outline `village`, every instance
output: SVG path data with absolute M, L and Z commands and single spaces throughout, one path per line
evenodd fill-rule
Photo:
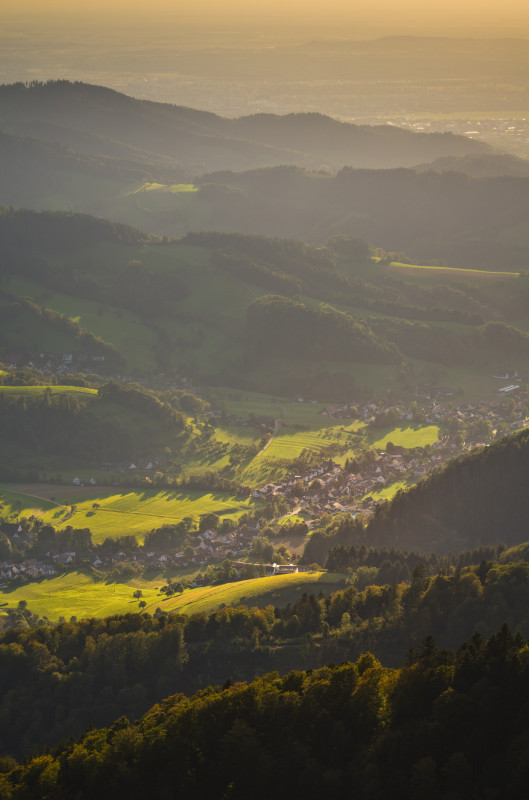
M 331 458 L 325 458 L 321 464 L 288 475 L 285 479 L 256 488 L 240 487 L 241 494 L 250 494 L 262 509 L 281 508 L 280 517 L 259 516 L 259 511 L 236 524 L 230 520 L 192 533 L 192 545 L 160 552 L 156 548 L 140 547 L 132 536 L 129 547 L 102 545 L 46 553 L 36 557 L 0 560 L 0 589 L 6 589 L 28 582 L 52 577 L 66 571 L 89 567 L 106 576 L 128 578 L 147 571 L 169 574 L 181 571 L 192 574 L 191 586 L 204 585 L 212 580 L 212 571 L 207 568 L 229 561 L 233 576 L 248 577 L 253 574 L 272 575 L 304 569 L 299 563 L 299 556 L 278 557 L 273 563 L 251 560 L 255 538 L 263 536 L 263 530 L 279 523 L 296 525 L 305 532 L 323 526 L 337 513 L 351 514 L 364 522 L 385 499 L 383 491 L 412 484 L 454 456 L 480 446 L 487 446 L 496 438 L 525 426 L 529 403 L 526 390 L 522 389 L 513 396 L 499 395 L 489 402 L 443 405 L 429 397 L 409 404 L 366 403 L 362 406 L 343 405 L 326 407 L 321 413 L 334 421 L 357 416 L 372 429 L 403 425 L 438 425 L 440 432 L 438 440 L 425 447 L 406 448 L 388 441 L 383 451 L 367 447 L 356 457 L 339 464 Z M 12 522 L 0 519 L 0 528 L 19 552 L 30 551 L 38 525 L 35 520 Z M 154 462 L 133 464 L 134 469 L 152 469 Z M 79 486 L 79 480 L 76 476 L 72 482 Z M 78 533 L 89 534 L 89 530 L 84 529 Z

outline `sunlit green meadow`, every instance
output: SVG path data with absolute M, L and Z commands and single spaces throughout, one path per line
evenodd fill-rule
M 75 386 L 44 384 L 46 385 L 14 386 L 0 386 L 0 393 L 10 396 L 22 396 L 35 397 L 47 393 L 55 395 L 60 394 L 72 394 L 77 396 L 81 399 L 87 400 L 97 396 L 97 390 L 87 387 L 79 387 Z
M 438 440 L 439 436 L 439 426 L 435 425 L 429 425 L 420 427 L 398 427 L 385 432 L 377 431 L 372 432 L 370 444 L 377 449 L 385 449 L 388 442 L 392 442 L 394 445 L 407 448 L 422 447 L 432 444 Z
M 140 587 L 143 594 L 142 599 L 151 604 L 161 597 L 154 587 L 141 582 L 141 588 L 136 580 L 126 583 L 108 583 L 103 580 L 96 580 L 90 575 L 78 572 L 72 572 L 51 579 L 29 583 L 12 591 L 0 593 L 0 602 L 7 603 L 9 608 L 15 608 L 20 601 L 26 601 L 29 609 L 40 616 L 56 621 L 62 616 L 69 620 L 72 615 L 79 618 L 92 617 L 102 617 L 140 611 L 138 600 L 131 595 Z M 165 582 L 162 578 L 155 584 L 161 586 Z
M 27 584 L 12 591 L 0 593 L 0 603 L 7 603 L 7 608 L 15 608 L 20 601 L 26 601 L 29 609 L 40 616 L 56 621 L 61 617 L 70 618 L 102 617 L 140 611 L 139 600 L 146 601 L 145 612 L 154 613 L 157 609 L 188 614 L 213 611 L 219 607 L 239 604 L 265 606 L 269 604 L 282 605 L 294 601 L 304 593 L 330 592 L 345 587 L 345 576 L 335 573 L 315 572 L 273 576 L 220 585 L 186 590 L 183 594 L 167 598 L 158 591 L 166 581 L 162 575 L 152 580 L 134 579 L 125 583 L 106 582 L 80 572 L 72 572 L 50 579 Z M 137 589 L 141 589 L 142 597 L 137 599 L 132 596 Z
M 182 595 L 172 597 L 158 604 L 162 610 L 175 611 L 187 614 L 212 611 L 223 605 L 227 606 L 240 604 L 265 606 L 269 604 L 276 605 L 283 605 L 289 602 L 293 602 L 304 593 L 330 592 L 345 586 L 346 576 L 335 573 L 307 572 L 265 577 L 214 586 L 202 587 L 185 591 Z M 147 606 L 145 611 L 154 611 L 154 603 L 151 607 Z
M 125 490 L 121 492 L 111 490 L 107 492 L 97 488 L 84 490 L 67 489 L 62 486 L 46 486 L 32 485 L 30 493 L 14 491 L 4 483 L 0 488 L 0 502 L 4 506 L 3 515 L 16 514 L 20 517 L 38 516 L 59 530 L 70 524 L 73 528 L 87 528 L 91 529 L 93 543 L 100 543 L 105 539 L 133 533 L 141 543 L 147 532 L 164 524 L 176 523 L 188 516 L 198 521 L 202 514 L 213 513 L 235 519 L 255 506 L 251 499 L 234 498 L 224 493 L 211 493 L 147 490 L 138 492 Z M 72 506 L 76 508 L 72 515 L 69 510 Z M 33 491 L 40 499 L 32 497 Z M 55 505 L 49 500 L 53 496 Z
M 411 484 L 405 481 L 397 481 L 378 490 L 370 492 L 368 496 L 372 497 L 375 500 L 391 500 L 396 495 L 398 491 L 407 489 Z

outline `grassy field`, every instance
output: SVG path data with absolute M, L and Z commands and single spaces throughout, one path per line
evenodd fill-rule
M 223 605 L 235 605 L 239 604 L 265 606 L 270 604 L 281 606 L 293 602 L 304 593 L 330 592 L 345 587 L 345 576 L 334 573 L 313 572 L 260 578 L 215 586 L 203 587 L 186 591 L 182 595 L 170 598 L 160 606 L 163 610 L 177 611 L 188 614 L 202 612 L 210 612 Z
M 104 539 L 132 533 L 142 542 L 147 532 L 164 524 L 175 523 L 188 516 L 198 520 L 201 514 L 215 513 L 222 517 L 227 516 L 235 519 L 253 507 L 253 500 L 234 498 L 222 493 L 208 494 L 197 492 L 181 492 L 148 490 L 137 492 L 125 490 L 119 493 L 115 489 L 107 491 L 96 488 L 79 489 L 39 484 L 19 488 L 21 492 L 13 491 L 12 485 L 0 484 L 0 502 L 4 507 L 2 511 L 4 515 L 17 515 L 21 517 L 38 516 L 59 530 L 70 524 L 74 528 L 90 528 L 94 543 L 101 543 Z M 61 506 L 73 506 L 77 509 L 72 516 Z M 94 503 L 100 505 L 97 509 L 92 508 Z M 55 504 L 50 501 L 50 497 L 55 497 Z
M 328 418 L 322 417 L 321 412 L 325 407 L 324 403 L 301 402 L 291 399 L 256 392 L 219 389 L 213 389 L 214 394 L 223 400 L 228 413 L 236 415 L 242 418 L 247 418 L 251 413 L 258 417 L 265 416 L 274 419 L 280 419 L 282 425 L 287 427 L 293 424 L 298 424 L 306 426 L 314 430 L 324 427 L 328 422 Z
M 193 192 L 198 192 L 198 187 L 191 184 L 172 184 L 150 183 L 147 182 L 134 189 L 126 193 L 130 195 L 138 194 L 143 192 L 156 191 L 168 192 L 174 194 Z
M 518 276 L 519 272 L 497 271 L 453 267 L 413 265 L 397 262 L 391 262 L 390 269 L 412 274 L 417 270 L 431 271 L 433 275 L 437 278 L 445 276 L 451 279 L 465 279 L 486 280 Z
M 391 441 L 395 445 L 407 448 L 422 447 L 433 444 L 439 437 L 439 426 L 435 425 L 430 425 L 422 427 L 400 427 L 389 430 L 381 431 L 370 431 L 370 444 L 374 447 L 381 450 L 386 448 L 387 443 Z
M 46 392 L 53 394 L 71 394 L 78 395 L 80 399 L 90 399 L 97 395 L 97 390 L 87 387 L 83 387 L 60 385 L 37 385 L 35 386 L 0 386 L 0 392 L 7 395 L 18 396 L 37 396 Z
M 68 619 L 73 615 L 78 618 L 106 616 L 140 611 L 138 600 L 132 597 L 134 590 L 141 589 L 146 604 L 144 611 L 152 613 L 158 609 L 189 614 L 213 611 L 221 606 L 243 604 L 250 606 L 283 605 L 293 602 L 304 593 L 330 592 L 345 587 L 345 575 L 318 572 L 276 576 L 187 590 L 181 595 L 167 598 L 159 593 L 158 588 L 166 582 L 162 575 L 151 581 L 134 579 L 126 583 L 108 583 L 83 573 L 76 572 L 62 575 L 52 579 L 30 583 L 13 591 L 0 593 L 0 603 L 7 603 L 7 607 L 14 608 L 24 599 L 32 612 L 56 621 L 62 616 Z
M 101 617 L 139 611 L 138 600 L 132 597 L 134 591 L 138 588 L 142 589 L 144 601 L 155 606 L 160 597 L 154 586 L 137 586 L 135 582 L 125 583 L 110 583 L 94 580 L 93 576 L 76 572 L 62 575 L 52 579 L 30 583 L 13 591 L 0 593 L 0 602 L 6 602 L 10 608 L 17 607 L 18 601 L 25 600 L 32 612 L 56 621 L 62 616 L 68 619 L 73 615 L 79 618 L 90 617 Z M 156 584 L 161 586 L 164 582 L 162 577 Z
M 382 489 L 371 492 L 367 495 L 371 497 L 375 500 L 388 500 L 392 499 L 399 490 L 403 490 L 407 488 L 410 484 L 404 481 L 396 481 L 396 482 L 384 487 Z
M 45 486 L 35 485 L 34 490 L 30 494 L 17 491 L 11 484 L 0 484 L 0 514 L 4 517 L 29 517 L 33 515 L 39 517 L 46 513 L 52 513 L 58 510 L 55 502 L 49 500 Z

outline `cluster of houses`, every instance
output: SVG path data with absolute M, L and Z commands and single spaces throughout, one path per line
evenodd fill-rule
M 40 561 L 34 558 L 31 558 L 17 563 L 10 561 L 0 562 L 0 590 L 6 588 L 9 582 L 16 578 L 24 582 L 31 580 L 37 580 L 51 577 L 57 574 L 57 571 L 53 565 L 47 561 Z
M 342 512 L 369 515 L 378 503 L 377 492 L 395 481 L 412 482 L 454 455 L 480 442 L 465 443 L 463 437 L 455 435 L 454 431 L 470 429 L 471 424 L 486 421 L 493 437 L 497 430 L 514 430 L 526 424 L 526 415 L 529 409 L 529 389 L 520 389 L 514 397 L 501 395 L 494 401 L 453 405 L 449 411 L 435 400 L 407 405 L 401 404 L 367 403 L 359 407 L 350 405 L 328 406 L 322 413 L 332 419 L 360 418 L 367 424 L 376 424 L 377 419 L 391 414 L 398 424 L 442 425 L 446 432 L 429 449 L 413 451 L 394 445 L 376 453 L 372 458 L 362 459 L 356 473 L 327 459 L 324 464 L 275 483 L 269 483 L 252 491 L 246 487 L 241 487 L 256 499 L 273 500 L 283 498 L 288 504 L 291 514 L 302 513 L 311 527 L 324 515 Z M 148 568 L 164 569 L 194 564 L 198 566 L 230 559 L 241 572 L 248 564 L 244 559 L 251 550 L 252 541 L 259 533 L 257 526 L 243 525 L 237 530 L 226 533 L 211 529 L 195 534 L 193 553 L 176 550 L 163 554 L 141 548 L 131 554 L 123 551 L 101 553 L 100 549 L 89 559 L 95 568 L 108 572 L 117 564 L 124 561 L 133 562 L 143 569 Z M 6 588 L 14 579 L 24 582 L 53 576 L 68 566 L 75 567 L 78 558 L 75 551 L 49 555 L 41 560 L 30 558 L 17 563 L 7 560 L 0 563 L 0 589 Z M 125 472 L 148 471 L 163 466 L 163 458 L 105 465 Z M 15 546 L 29 544 L 28 533 L 18 524 L 2 522 L 2 528 Z M 264 565 L 266 575 L 297 570 L 297 565 L 270 565 Z M 76 485 L 82 485 L 77 475 L 72 482 Z M 91 478 L 86 483 L 95 486 L 95 479 Z
M 350 473 L 335 463 L 330 470 L 320 467 L 277 483 L 269 483 L 253 491 L 253 498 L 274 499 L 284 495 L 297 512 L 309 514 L 314 520 L 326 513 L 344 512 L 369 514 L 380 501 L 371 496 L 386 485 L 396 481 L 413 482 L 458 453 L 489 442 L 485 441 L 465 442 L 445 432 L 432 446 L 429 452 L 409 451 L 400 446 L 395 445 L 377 453 L 373 461 L 356 473 Z M 359 408 L 351 405 L 328 406 L 321 413 L 334 419 L 361 418 L 368 424 L 373 424 L 377 417 L 391 414 L 403 424 L 413 424 L 419 412 L 421 425 L 438 425 L 447 421 L 447 410 L 434 401 L 422 405 L 420 409 L 399 404 L 391 406 L 383 404 L 369 403 Z M 526 425 L 526 409 L 522 396 L 518 399 L 523 401 L 513 408 L 500 401 L 471 404 L 459 404 L 450 411 L 450 419 L 464 429 L 476 422 L 489 422 L 492 436 L 501 423 L 511 431 Z M 299 496 L 291 496 L 301 480 L 303 491 Z
M 259 533 L 258 528 L 244 525 L 237 530 L 227 533 L 221 533 L 211 528 L 196 534 L 192 553 L 173 550 L 166 553 L 161 553 L 140 548 L 134 552 L 126 552 L 121 549 L 114 552 L 103 552 L 99 550 L 89 558 L 92 567 L 103 572 L 110 572 L 117 565 L 124 562 L 131 563 L 142 569 L 151 569 L 164 570 L 171 567 L 177 568 L 190 565 L 203 566 L 211 563 L 220 562 L 228 558 L 232 560 L 246 556 L 250 550 L 253 538 Z M 21 583 L 53 577 L 68 568 L 73 569 L 78 567 L 78 553 L 71 551 L 56 554 L 46 553 L 44 559 L 29 558 L 19 562 L 9 560 L 0 562 L 0 590 L 7 588 L 12 582 Z M 284 574 L 298 571 L 298 565 L 255 564 L 264 569 L 265 575 Z M 240 574 L 249 564 L 244 561 L 235 560 L 233 565 Z M 18 537 L 24 536 L 28 542 L 31 537 L 29 533 L 17 533 Z M 205 579 L 198 575 L 196 585 L 203 585 Z

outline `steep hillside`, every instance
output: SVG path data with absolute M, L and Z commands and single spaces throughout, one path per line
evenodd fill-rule
M 172 406 L 162 403 L 153 396 L 135 389 L 123 389 L 109 382 L 98 390 L 74 391 L 53 392 L 45 386 L 34 386 L 32 393 L 25 393 L 23 386 L 18 393 L 0 388 L 0 432 L 6 461 L 0 467 L 0 477 L 4 480 L 36 480 L 39 476 L 39 466 L 49 475 L 73 469 L 99 469 L 101 462 L 111 462 L 106 465 L 116 467 L 122 461 L 162 458 L 164 447 L 172 447 L 176 451 L 185 444 L 190 432 L 186 422 L 186 415 Z

